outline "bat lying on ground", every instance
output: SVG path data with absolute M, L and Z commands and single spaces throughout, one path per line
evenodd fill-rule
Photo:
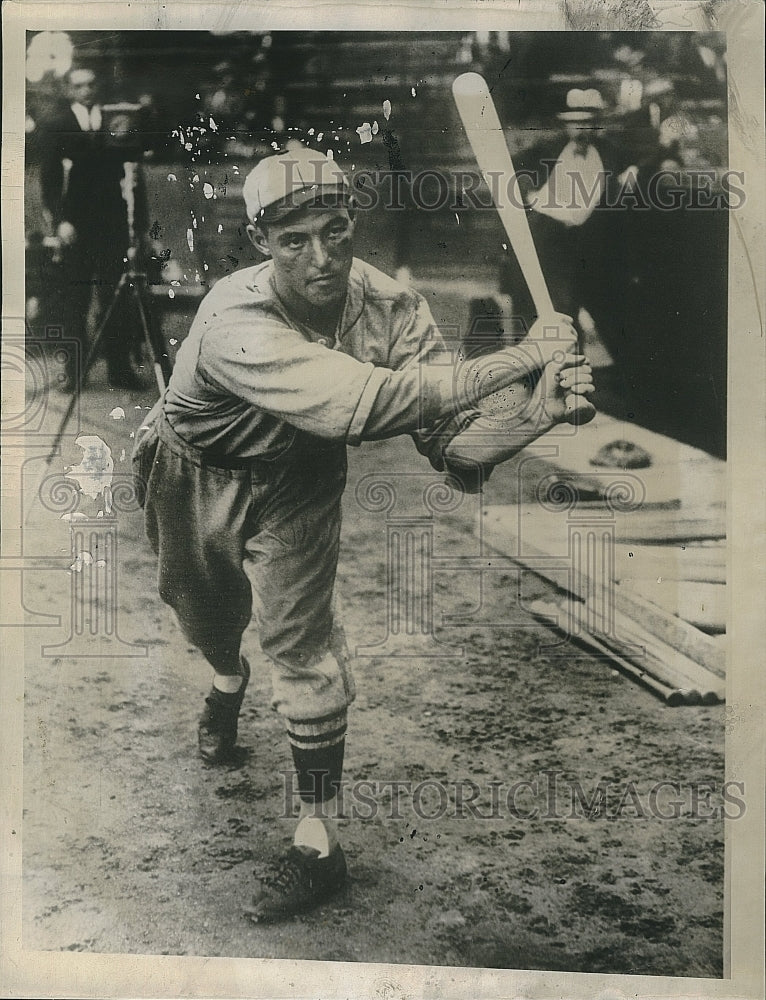
M 523 205 L 506 194 L 511 191 L 516 173 L 487 83 L 481 75 L 470 72 L 459 75 L 453 82 L 453 96 L 479 167 L 486 179 L 497 211 L 530 291 L 538 316 L 543 317 L 554 314 L 555 310 L 544 278 Z M 581 424 L 589 422 L 596 413 L 594 406 L 582 395 L 569 393 L 566 400 L 567 422 Z M 497 184 L 490 183 L 490 174 L 497 178 Z

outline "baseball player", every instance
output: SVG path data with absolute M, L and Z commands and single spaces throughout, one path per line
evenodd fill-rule
M 348 709 L 355 696 L 349 658 L 333 600 L 348 445 L 408 433 L 433 466 L 458 478 L 466 490 L 475 490 L 492 467 L 565 417 L 564 394 L 592 392 L 591 370 L 582 355 L 563 355 L 576 341 L 570 319 L 558 314 L 543 321 L 559 327 L 560 339 L 499 350 L 476 367 L 453 363 L 423 297 L 353 256 L 354 208 L 351 187 L 339 166 L 321 154 L 300 148 L 261 160 L 245 179 L 244 194 L 250 240 L 269 259 L 221 279 L 204 299 L 178 356 L 170 383 L 133 455 L 144 484 L 146 531 L 159 559 L 159 593 L 174 611 L 187 638 L 202 651 L 215 672 L 198 729 L 199 753 L 211 765 L 229 759 L 237 737 L 237 722 L 250 672 L 239 643 L 255 609 L 262 648 L 273 669 L 273 707 L 283 717 L 297 774 L 301 808 L 291 849 L 256 886 L 249 917 L 266 923 L 306 911 L 342 888 L 347 868 L 332 816 L 332 801 L 341 780 Z M 513 385 L 541 373 L 529 407 L 513 409 Z M 498 398 L 506 401 L 513 438 L 497 434 Z M 246 558 L 255 560 L 253 589 L 243 567 Z M 482 402 L 491 398 L 493 419 L 487 418 Z

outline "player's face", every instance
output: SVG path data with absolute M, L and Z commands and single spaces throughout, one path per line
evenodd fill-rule
M 308 306 L 321 309 L 337 305 L 344 300 L 353 256 L 353 221 L 346 207 L 321 208 L 311 207 L 296 213 L 280 223 L 271 224 L 263 240 L 273 260 L 278 291 L 287 302 L 297 299 Z

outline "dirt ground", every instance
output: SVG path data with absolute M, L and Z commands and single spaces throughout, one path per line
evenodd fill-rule
M 293 824 L 282 815 L 289 752 L 280 721 L 269 708 L 269 676 L 250 632 L 245 645 L 255 669 L 240 726 L 241 757 L 234 766 L 211 770 L 196 757 L 196 722 L 211 676 L 200 654 L 189 647 L 155 590 L 156 562 L 143 535 L 141 512 L 118 514 L 116 628 L 123 642 L 141 644 L 135 656 L 111 656 L 98 635 L 90 636 L 86 656 L 43 647 L 67 642 L 75 568 L 25 574 L 26 608 L 63 617 L 61 627 L 26 628 L 23 860 L 24 948 L 112 953 L 261 957 L 710 977 L 723 976 L 723 821 L 696 805 L 690 788 L 723 783 L 723 707 L 669 708 L 601 660 L 539 647 L 557 641 L 554 631 L 534 623 L 519 602 L 520 584 L 514 573 L 455 569 L 454 557 L 476 555 L 476 498 L 434 518 L 434 614 L 440 647 L 405 646 L 406 656 L 364 655 L 356 663 L 358 698 L 350 714 L 346 779 L 379 781 L 372 805 L 340 821 L 352 879 L 347 892 L 308 916 L 274 927 L 254 926 L 243 917 L 257 863 L 288 844 Z M 387 514 L 362 508 L 355 487 L 373 472 L 395 484 L 398 516 L 421 516 L 424 486 L 439 481 L 406 438 L 351 450 L 339 583 L 351 648 L 379 644 L 386 636 Z M 156 396 L 148 375 L 146 392 L 129 394 L 98 389 L 98 377 L 84 394 L 83 431 L 106 440 L 118 473 L 127 472 L 132 433 Z M 26 550 L 67 554 L 70 526 L 35 498 L 40 481 L 49 472 L 38 456 L 25 470 Z M 513 502 L 517 493 L 511 470 L 497 470 L 487 489 L 485 503 Z M 586 815 L 570 806 L 575 785 L 590 799 L 601 780 L 609 789 L 606 807 Z M 664 789 L 664 815 L 678 798 L 675 819 L 651 815 L 651 789 L 662 781 L 681 783 L 680 794 Z M 406 781 L 423 792 L 419 801 L 405 789 L 397 804 L 382 782 Z M 69 438 L 52 471 L 80 462 L 81 452 Z M 55 426 L 66 399 L 54 392 L 49 397 L 45 428 Z M 515 815 L 505 808 L 508 788 L 523 780 Z M 465 807 L 469 780 L 478 785 L 478 816 Z M 545 592 L 541 582 L 523 581 L 524 596 Z M 541 792 L 556 778 L 556 804 Z M 462 616 L 462 624 L 442 625 L 444 614 Z M 452 569 L 437 567 L 445 554 L 453 558 Z M 500 805 L 492 816 L 492 782 Z M 126 418 L 109 416 L 120 405 Z

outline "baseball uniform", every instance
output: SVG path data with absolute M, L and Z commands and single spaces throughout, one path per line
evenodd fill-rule
M 345 306 L 334 345 L 298 324 L 287 313 L 274 288 L 272 263 L 245 269 L 219 281 L 206 298 L 178 355 L 169 388 L 157 412 L 158 445 L 146 486 L 146 532 L 159 556 L 159 587 L 162 598 L 175 609 L 186 636 L 214 662 L 237 649 L 252 612 L 251 587 L 242 565 L 246 550 L 256 558 L 261 644 L 274 667 L 274 706 L 291 722 L 337 717 L 354 695 L 346 656 L 323 658 L 333 639 L 333 595 L 340 531 L 340 502 L 346 478 L 346 445 L 408 432 L 436 470 L 445 468 L 441 450 L 476 414 L 470 410 L 448 415 L 423 430 L 423 366 L 438 374 L 453 362 L 423 297 L 356 259 L 350 273 Z

